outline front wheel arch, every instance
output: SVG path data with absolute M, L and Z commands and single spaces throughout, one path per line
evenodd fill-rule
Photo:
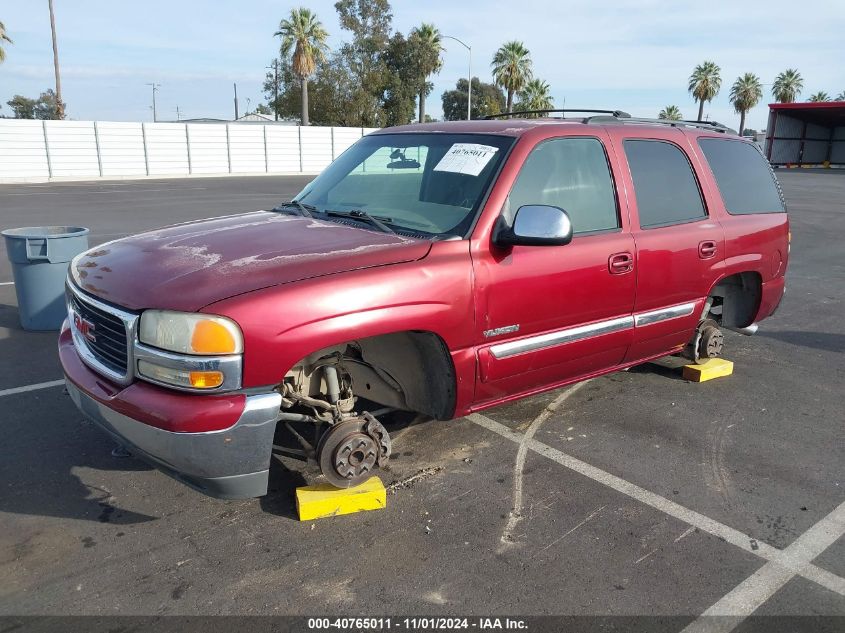
M 456 408 L 457 392 L 456 372 L 447 344 L 438 334 L 428 331 L 402 331 L 351 340 L 313 352 L 295 364 L 288 376 L 299 372 L 308 377 L 307 383 L 308 395 L 319 395 L 323 386 L 315 369 L 330 362 L 341 365 L 352 378 L 354 395 L 391 407 L 416 412 L 432 418 L 444 420 L 453 417 Z

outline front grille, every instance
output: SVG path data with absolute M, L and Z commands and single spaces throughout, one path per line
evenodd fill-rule
M 69 292 L 69 302 L 72 309 L 88 326 L 89 336 L 82 337 L 87 347 L 96 360 L 110 370 L 121 375 L 127 374 L 128 364 L 128 348 L 126 326 L 121 318 L 86 302 L 74 294 Z

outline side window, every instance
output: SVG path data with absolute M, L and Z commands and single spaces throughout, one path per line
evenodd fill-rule
M 570 216 L 575 234 L 620 228 L 614 188 L 602 142 L 594 138 L 579 138 L 554 139 L 540 143 L 528 156 L 509 195 L 505 212 L 510 219 L 521 206 L 535 204 L 556 206 L 565 210 Z
M 624 147 L 633 180 L 641 228 L 652 228 L 695 221 L 707 217 L 699 188 L 688 159 L 682 150 L 672 143 L 654 140 L 630 139 L 624 141 Z
M 786 210 L 774 176 L 766 160 L 759 151 L 749 143 L 736 140 L 700 137 L 698 143 L 711 168 L 726 209 L 730 214 L 749 214 L 781 212 Z

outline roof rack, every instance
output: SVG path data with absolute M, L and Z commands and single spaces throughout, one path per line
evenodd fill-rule
M 484 120 L 490 120 L 498 118 L 512 117 L 529 114 L 567 113 L 573 112 L 595 114 L 603 114 L 610 115 L 614 117 L 621 117 L 630 118 L 629 114 L 620 110 L 579 109 L 542 109 L 538 110 L 525 110 L 492 114 L 485 116 Z
M 675 120 L 637 117 L 597 116 L 593 116 L 584 119 L 583 122 L 587 124 L 615 123 L 648 124 L 654 124 L 665 125 L 673 127 L 691 127 L 724 133 L 737 134 L 737 132 L 723 124 L 715 121 L 687 120 Z
M 489 120 L 508 117 L 517 117 L 530 114 L 571 113 L 578 113 L 596 115 L 581 118 L 581 122 L 587 124 L 615 123 L 648 124 L 656 124 L 674 127 L 691 127 L 724 133 L 737 134 L 735 130 L 715 121 L 687 120 L 675 120 L 633 117 L 626 112 L 619 110 L 577 109 L 543 109 L 541 110 L 526 110 L 486 115 L 484 119 Z

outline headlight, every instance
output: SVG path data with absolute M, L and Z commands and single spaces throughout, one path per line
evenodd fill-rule
M 228 318 L 202 314 L 152 310 L 143 311 L 140 319 L 139 338 L 141 343 L 173 352 L 198 355 L 215 355 L 238 354 L 243 353 L 243 338 L 239 326 Z

